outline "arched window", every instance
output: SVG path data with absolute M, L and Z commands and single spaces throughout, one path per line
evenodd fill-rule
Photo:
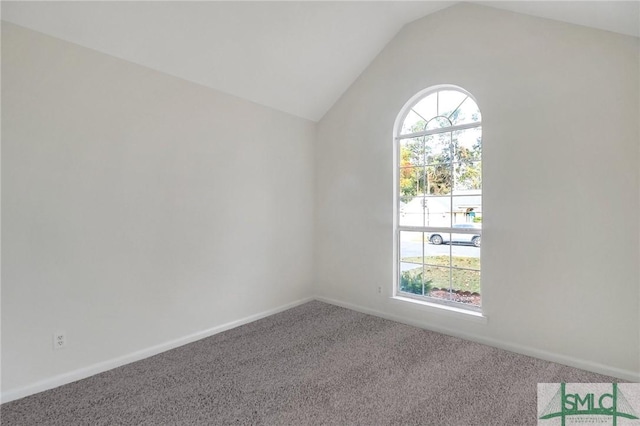
M 482 228 L 482 144 L 481 113 L 474 98 L 465 90 L 456 86 L 444 85 L 427 89 L 419 93 L 405 105 L 397 118 L 395 132 L 395 229 L 397 277 L 395 295 L 479 311 L 481 304 L 480 278 L 481 274 L 480 259 Z

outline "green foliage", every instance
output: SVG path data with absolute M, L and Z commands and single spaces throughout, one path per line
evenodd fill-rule
M 480 280 L 480 259 L 475 257 L 455 256 L 451 258 L 447 255 L 438 255 L 436 256 L 414 257 L 405 257 L 400 260 L 404 263 L 411 263 L 419 266 L 425 263 L 425 273 L 429 278 L 429 291 L 433 288 L 449 288 L 450 285 L 453 290 L 471 291 L 481 293 Z M 422 268 L 417 268 L 413 270 L 422 272 Z M 450 271 L 450 263 L 454 269 Z M 421 287 L 418 293 L 421 294 Z
M 406 202 L 410 201 L 417 193 L 418 189 L 417 181 L 419 180 L 418 176 L 418 170 L 415 168 L 409 167 L 413 165 L 411 160 L 412 154 L 407 147 L 403 146 L 401 149 L 401 167 L 403 167 L 400 172 L 400 185 L 401 193 Z
M 400 149 L 400 191 L 403 196 L 414 196 L 418 194 L 437 195 L 446 195 L 451 193 L 455 181 L 456 189 L 461 190 L 481 189 L 481 140 L 479 136 L 471 148 L 462 145 L 458 139 L 446 133 L 419 137 L 405 140 Z M 415 133 L 424 130 L 426 123 L 420 120 L 410 130 Z M 427 164 L 431 165 L 423 168 Z
M 415 194 L 405 194 L 403 191 L 403 193 L 400 197 L 400 201 L 404 203 L 407 203 L 413 200 Z
M 406 271 L 401 274 L 400 281 L 400 290 L 404 292 L 415 294 L 426 295 L 431 291 L 432 287 L 432 280 L 423 280 L 423 276 L 422 272 L 416 273 L 410 271 Z M 424 293 L 423 290 L 423 284 L 424 286 Z

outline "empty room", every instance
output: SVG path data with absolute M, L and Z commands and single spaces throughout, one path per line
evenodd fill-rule
M 1 1 L 1 425 L 491 425 L 640 424 L 640 1 L 537 2 L 379 1 L 197 2 Z

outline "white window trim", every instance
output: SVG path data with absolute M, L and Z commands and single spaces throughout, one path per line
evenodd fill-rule
M 480 120 L 479 122 L 469 123 L 458 125 L 441 128 L 427 130 L 419 132 L 407 134 L 400 135 L 396 136 L 396 141 L 412 138 L 431 135 L 451 132 L 469 129 L 483 126 Z
M 453 318 L 457 318 L 485 324 L 488 322 L 488 317 L 484 311 L 476 311 L 465 308 L 464 309 L 457 306 L 453 306 L 439 302 L 437 303 L 430 302 L 426 300 L 420 300 L 416 298 L 403 296 L 405 295 L 394 294 L 391 298 L 393 300 L 402 303 L 410 303 L 435 313 L 449 316 Z M 397 292 L 397 287 L 395 289 Z
M 403 124 L 409 112 L 419 101 L 433 93 L 444 90 L 455 90 L 465 94 L 477 103 L 475 97 L 461 87 L 453 85 L 440 85 L 430 87 L 417 93 L 403 107 L 394 124 L 393 142 L 394 182 L 393 195 L 394 199 L 393 208 L 393 284 L 392 299 L 406 303 L 412 303 L 440 313 L 451 314 L 477 320 L 485 324 L 487 319 L 483 302 L 480 307 L 420 295 L 416 295 L 400 292 L 400 231 L 428 232 L 452 232 L 452 227 L 416 227 L 399 225 L 400 201 L 399 189 L 400 175 L 399 161 L 400 157 L 400 141 L 404 139 L 482 127 L 482 121 L 406 134 L 401 134 Z M 477 233 L 477 230 L 465 229 L 455 229 L 455 233 Z

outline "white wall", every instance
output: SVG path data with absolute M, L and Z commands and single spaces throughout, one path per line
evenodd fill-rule
M 392 318 L 530 354 L 630 379 L 639 377 L 639 207 L 639 39 L 464 3 L 407 25 L 383 51 L 319 123 L 316 153 L 316 293 L 325 299 Z M 455 84 L 473 93 L 483 113 L 484 175 L 482 278 L 484 311 L 489 319 L 485 324 L 391 299 L 393 274 L 392 227 L 393 201 L 392 127 L 399 111 L 416 92 L 436 84 Z M 377 295 L 377 286 L 383 286 L 384 295 Z
M 108 364 L 110 360 L 275 309 L 312 295 L 422 326 L 628 378 L 639 377 L 640 339 L 639 161 L 638 39 L 471 5 L 459 5 L 405 27 L 318 125 L 317 146 L 315 124 L 3 22 L 2 27 L 2 393 L 15 395 L 85 367 Z M 392 282 L 392 126 L 402 105 L 419 90 L 440 83 L 458 84 L 475 95 L 483 112 L 484 154 L 483 294 L 487 324 L 478 323 L 390 299 Z M 52 351 L 52 333 L 64 329 L 70 343 L 64 350 Z
M 313 212 L 312 149 L 316 124 L 3 22 L 2 33 L 2 392 L 16 396 L 24 389 L 51 378 L 247 317 L 269 311 L 311 296 Z M 52 351 L 52 335 L 55 330 L 67 331 L 68 348 Z

